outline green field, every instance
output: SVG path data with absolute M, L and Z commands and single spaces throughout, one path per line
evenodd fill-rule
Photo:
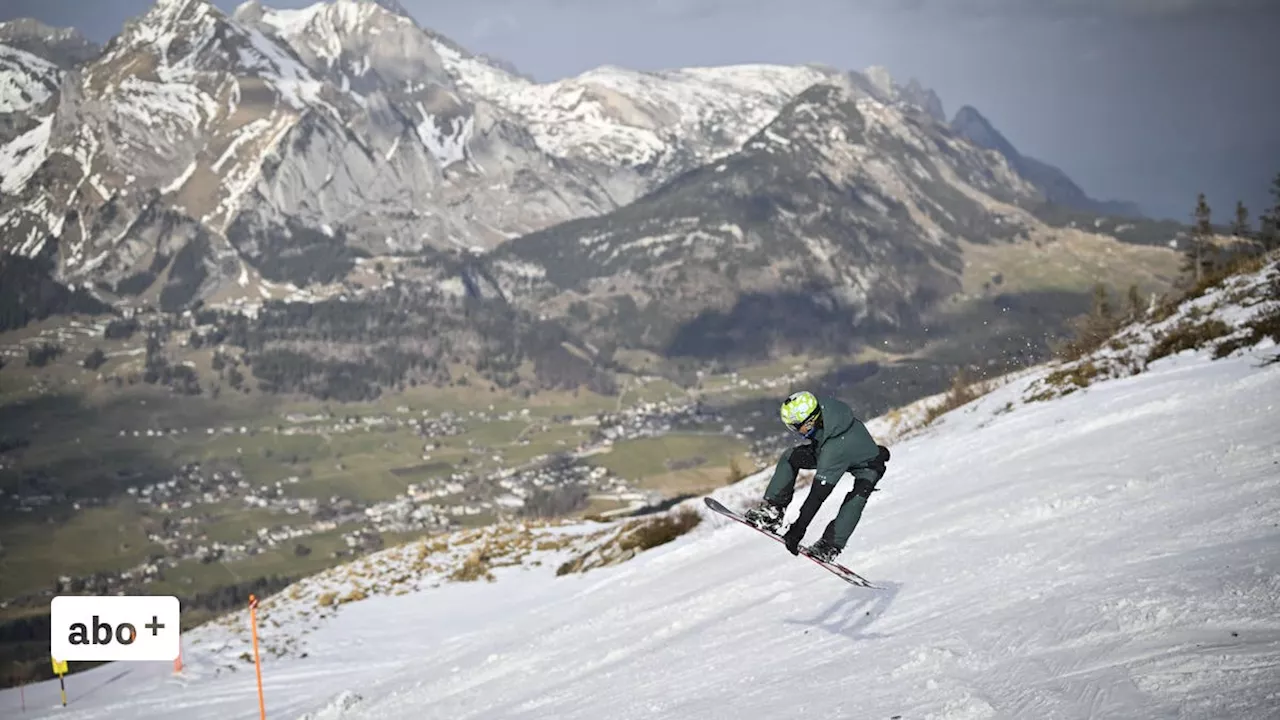
M 163 593 L 170 592 L 179 596 L 211 589 L 232 583 L 240 583 L 273 575 L 300 577 L 312 574 L 335 564 L 330 553 L 346 548 L 340 529 L 300 538 L 250 557 L 227 562 L 200 563 L 196 560 L 184 560 L 171 570 L 166 571 L 166 579 L 148 585 L 148 592 Z M 302 544 L 312 551 L 302 557 L 294 553 L 295 544 Z
M 608 453 L 591 456 L 589 461 L 635 483 L 642 488 L 666 491 L 670 493 L 703 491 L 723 485 L 727 476 L 731 460 L 737 459 L 743 469 L 748 468 L 744 456 L 747 444 L 735 438 L 713 433 L 699 434 L 684 433 L 616 442 Z
M 201 516 L 200 541 L 232 543 L 249 539 L 261 528 L 309 522 L 309 517 L 247 507 L 238 500 L 168 512 L 124 498 L 125 487 L 167 480 L 176 466 L 197 461 L 208 470 L 239 469 L 251 487 L 281 483 L 284 495 L 299 498 L 345 497 L 362 503 L 393 499 L 411 484 L 461 471 L 476 473 L 526 465 L 536 458 L 574 450 L 595 430 L 565 421 L 650 402 L 750 393 L 724 377 L 706 376 L 700 390 L 687 391 L 664 379 L 626 376 L 619 381 L 620 395 L 607 397 L 588 392 L 542 392 L 527 399 L 479 388 L 412 388 L 363 403 L 330 403 L 304 398 L 223 391 L 216 401 L 208 396 L 182 397 L 144 383 L 117 388 L 91 382 L 95 375 L 77 365 L 94 341 L 87 341 L 47 368 L 28 368 L 16 359 L 0 370 L 4 389 L 27 388 L 37 377 L 46 381 L 45 393 L 5 392 L 0 400 L 0 438 L 24 438 L 20 465 L 0 470 L 0 490 L 18 490 L 24 474 L 35 469 L 56 480 L 56 488 L 77 494 L 118 498 L 105 507 L 9 514 L 0 525 L 0 596 L 10 597 L 47 588 L 60 576 L 130 568 L 162 550 L 146 540 L 146 529 L 193 512 Z M 716 434 L 684 433 L 617 443 L 610 452 L 590 458 L 640 487 L 675 495 L 720 486 L 727 475 L 731 457 L 744 461 L 745 443 Z M 231 562 L 203 564 L 194 559 L 166 572 L 160 587 L 189 594 L 256 577 L 307 573 L 332 565 L 337 533 L 307 538 L 312 554 L 294 557 L 292 546 Z M 384 416 L 397 421 L 421 417 L 424 410 L 433 415 L 452 410 L 465 428 L 461 435 L 420 438 L 412 426 L 347 426 L 344 418 Z M 763 378 L 789 372 L 796 359 L 742 371 L 742 377 Z M 326 420 L 294 423 L 284 419 L 291 414 L 328 416 Z M 586 512 L 618 508 L 615 501 L 597 500 Z M 146 430 L 186 429 L 183 433 L 146 437 Z M 484 515 L 464 518 L 469 527 L 494 520 Z M 467 414 L 472 410 L 489 414 L 486 421 Z M 109 363 L 137 362 L 137 358 L 112 358 Z M 437 445 L 423 459 L 425 443 Z
M 51 586 L 60 575 L 86 575 L 94 572 L 123 570 L 143 561 L 162 549 L 148 541 L 143 525 L 144 516 L 135 503 L 120 502 L 111 506 L 90 508 L 72 513 L 69 517 L 49 521 L 52 516 L 42 513 L 16 514 L 0 525 L 0 540 L 5 550 L 0 559 L 0 597 L 7 597 Z

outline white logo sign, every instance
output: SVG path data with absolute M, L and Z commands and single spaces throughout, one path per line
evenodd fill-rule
M 180 602 L 175 596 L 56 596 L 51 603 L 51 656 L 60 661 L 173 661 L 180 654 Z

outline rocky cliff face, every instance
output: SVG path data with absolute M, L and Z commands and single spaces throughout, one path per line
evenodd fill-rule
M 1102 215 L 1137 218 L 1143 217 L 1140 209 L 1132 203 L 1117 201 L 1101 201 L 1090 197 L 1061 169 L 1032 157 L 1023 155 L 976 109 L 967 105 L 960 108 L 951 122 L 951 127 L 957 134 L 978 146 L 999 152 L 1021 175 L 1039 189 L 1047 201 L 1071 210 L 1085 211 Z

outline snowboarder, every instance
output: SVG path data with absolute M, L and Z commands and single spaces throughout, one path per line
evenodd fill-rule
M 846 471 L 855 478 L 853 489 L 843 501 L 837 515 L 827 526 L 820 540 L 806 551 L 815 558 L 830 562 L 843 550 L 859 521 L 867 501 L 879 480 L 885 473 L 890 454 L 887 448 L 876 443 L 863 423 L 855 417 L 849 405 L 833 397 L 817 397 L 806 390 L 791 394 L 781 405 L 780 415 L 784 424 L 809 442 L 784 451 L 759 505 L 749 510 L 744 516 L 755 525 L 776 534 L 785 512 L 793 497 L 798 471 L 802 469 L 816 470 L 810 490 L 797 518 L 784 535 L 787 550 L 796 555 L 809 524 Z

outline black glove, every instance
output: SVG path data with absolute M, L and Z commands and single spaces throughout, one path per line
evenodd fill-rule
M 805 527 L 793 524 L 784 536 L 785 545 L 787 550 L 793 555 L 798 555 L 799 547 L 805 532 Z

